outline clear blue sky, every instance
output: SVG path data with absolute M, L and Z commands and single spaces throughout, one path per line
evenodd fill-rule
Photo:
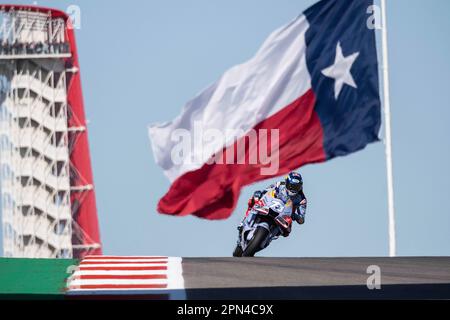
M 289 21 L 316 1 L 308 0 L 259 1 L 255 0 L 127 1 L 38 1 L 38 5 L 54 7 L 65 10 L 71 3 L 81 7 L 81 29 L 76 31 L 86 111 L 89 122 L 89 137 L 102 239 L 105 254 L 139 254 L 189 256 L 230 256 L 233 249 L 237 234 L 236 227 L 243 214 L 247 199 L 254 189 L 265 187 L 273 179 L 243 189 L 237 209 L 230 219 L 223 221 L 207 221 L 192 217 L 170 217 L 156 213 L 156 202 L 168 190 L 169 182 L 154 162 L 147 134 L 148 124 L 173 119 L 180 111 L 185 102 L 220 76 L 226 69 L 251 57 L 271 31 Z M 449 85 L 450 63 L 450 2 L 446 0 L 388 0 L 388 11 L 394 168 L 398 251 L 398 255 L 450 255 L 450 91 Z M 295 229 L 291 237 L 274 242 L 263 254 L 269 256 L 382 256 L 388 254 L 387 215 L 384 144 L 376 143 L 360 152 L 322 164 L 307 166 L 301 169 L 309 202 L 306 224 Z

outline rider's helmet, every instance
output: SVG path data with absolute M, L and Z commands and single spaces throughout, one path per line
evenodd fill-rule
M 289 196 L 294 196 L 296 195 L 302 190 L 303 186 L 303 181 L 302 176 L 298 173 L 294 171 L 288 174 L 285 178 L 285 184 L 287 192 Z
M 260 200 L 262 197 L 262 192 L 258 190 L 254 192 L 253 197 L 256 201 Z

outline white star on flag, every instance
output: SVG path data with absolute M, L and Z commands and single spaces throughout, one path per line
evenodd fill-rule
M 334 88 L 335 98 L 337 100 L 340 93 L 344 84 L 357 88 L 357 86 L 350 72 L 351 67 L 359 55 L 359 52 L 356 52 L 346 57 L 343 56 L 342 49 L 339 41 L 336 50 L 336 54 L 334 64 L 320 71 L 327 77 L 335 79 L 335 84 Z

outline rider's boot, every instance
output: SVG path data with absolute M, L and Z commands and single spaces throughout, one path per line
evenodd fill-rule
M 237 230 L 238 228 L 238 243 L 240 246 L 242 233 L 243 227 L 243 221 L 238 225 Z

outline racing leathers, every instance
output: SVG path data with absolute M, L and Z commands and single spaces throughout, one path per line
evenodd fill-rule
M 255 191 L 254 195 L 249 199 L 248 204 L 248 208 L 245 215 L 244 219 L 247 217 L 253 206 L 258 200 L 262 198 L 265 193 L 270 192 L 274 192 L 274 197 L 286 203 L 290 200 L 292 203 L 292 212 L 291 216 L 293 220 L 297 221 L 297 223 L 302 224 L 305 222 L 305 217 L 307 204 L 307 200 L 304 194 L 303 190 L 293 196 L 289 196 L 284 181 L 280 181 L 276 183 L 269 186 L 265 189 L 261 191 Z M 243 222 L 241 222 L 238 227 L 238 231 L 243 226 Z
M 267 192 L 274 192 L 274 196 L 282 201 L 286 204 L 290 199 L 292 202 L 292 212 L 291 216 L 293 220 L 297 221 L 299 224 L 303 224 L 305 221 L 305 217 L 307 204 L 307 200 L 304 194 L 303 190 L 292 196 L 288 195 L 284 180 L 276 183 L 271 185 L 263 191 L 263 195 Z

